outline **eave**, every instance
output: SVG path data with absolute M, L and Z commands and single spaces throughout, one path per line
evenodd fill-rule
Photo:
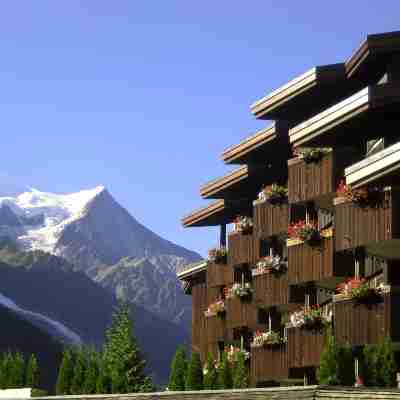
M 272 92 L 268 95 L 252 104 L 251 109 L 256 118 L 263 119 L 280 119 L 290 121 L 297 121 L 309 116 L 311 112 L 316 112 L 315 109 L 329 105 L 337 98 L 348 92 L 345 80 L 345 68 L 343 63 L 315 67 L 300 75 L 281 87 Z M 318 99 L 310 108 L 310 98 L 316 98 Z
M 375 83 L 381 78 L 386 71 L 388 63 L 391 62 L 393 55 L 400 54 L 400 31 L 397 31 L 380 34 L 367 35 L 367 37 L 349 58 L 345 63 L 346 77 L 353 81 L 357 81 L 364 85 L 364 86 Z
M 244 200 L 237 200 L 239 201 L 221 199 L 213 202 L 207 206 L 194 211 L 186 216 L 182 220 L 182 225 L 185 227 L 198 227 L 222 225 L 231 223 L 237 215 L 251 215 L 251 202 Z
M 380 151 L 345 169 L 346 184 L 351 185 L 354 189 L 370 183 L 391 184 L 398 183 L 399 179 L 400 159 L 400 142 L 399 142 Z
M 178 279 L 183 280 L 190 278 L 194 275 L 206 270 L 208 262 L 206 260 L 202 260 L 202 261 L 184 266 L 177 274 Z
M 305 146 L 312 146 L 333 147 L 339 145 L 347 145 L 356 144 L 363 140 L 371 139 L 380 136 L 384 130 L 388 136 L 396 134 L 393 130 L 399 122 L 400 117 L 397 112 L 400 101 L 400 85 L 386 83 L 381 85 L 370 86 L 362 90 L 350 97 L 331 107 L 289 130 L 289 141 L 294 147 Z
M 287 125 L 281 122 L 276 123 L 257 132 L 253 135 L 245 139 L 238 144 L 230 147 L 222 153 L 222 160 L 227 164 L 272 164 L 280 161 L 284 158 L 290 157 L 290 148 L 288 140 L 288 129 Z
M 263 185 L 268 183 L 267 178 L 276 177 L 277 170 L 272 166 L 249 166 L 245 165 L 233 171 L 222 177 L 215 179 L 204 185 L 200 188 L 200 195 L 206 199 L 220 199 L 239 200 L 241 199 L 254 200 Z M 280 178 L 284 178 L 284 172 L 281 171 Z

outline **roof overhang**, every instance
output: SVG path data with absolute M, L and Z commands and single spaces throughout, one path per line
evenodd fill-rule
M 399 142 L 380 151 L 345 169 L 345 173 L 346 183 L 355 188 L 357 188 L 370 183 L 388 183 L 392 184 L 399 179 L 400 159 L 400 142 Z
M 302 74 L 258 101 L 251 105 L 251 111 L 258 119 L 280 119 L 288 121 L 297 120 L 303 120 L 313 113 L 318 112 L 316 109 L 332 104 L 332 101 L 343 94 L 346 90 L 345 73 L 345 67 L 343 63 L 315 67 Z M 309 101 L 314 98 L 318 101 Z
M 190 278 L 194 275 L 206 270 L 207 268 L 208 263 L 206 260 L 202 260 L 202 261 L 195 263 L 187 265 L 180 270 L 177 274 L 178 279 L 183 280 L 189 279 Z
M 346 76 L 352 80 L 356 80 L 363 84 L 364 86 L 375 83 L 381 78 L 386 71 L 388 63 L 391 62 L 393 55 L 400 54 L 400 31 L 369 35 L 361 44 L 345 63 Z
M 200 189 L 200 193 L 203 198 L 208 199 L 231 199 L 229 200 L 243 199 L 254 200 L 263 185 L 269 183 L 268 178 L 274 177 L 275 181 L 277 176 L 283 178 L 282 170 L 278 176 L 278 172 L 275 167 L 271 165 L 262 166 L 250 166 L 246 165 L 237 169 L 222 177 L 216 179 L 204 185 Z
M 223 152 L 221 157 L 224 162 L 228 164 L 263 164 L 268 163 L 272 164 L 281 161 L 290 155 L 290 149 L 288 137 L 288 129 L 287 124 L 280 122 L 276 122 L 276 123 L 257 132 L 253 135 L 245 139 L 238 144 L 230 147 Z
M 305 146 L 312 146 L 331 147 L 339 145 L 349 145 L 358 143 L 362 140 L 372 139 L 381 136 L 384 131 L 386 136 L 396 135 L 400 118 L 398 110 L 400 102 L 400 86 L 392 83 L 387 83 L 368 87 L 300 124 L 295 126 L 289 130 L 289 140 L 294 147 Z
M 220 199 L 208 205 L 189 214 L 182 219 L 182 225 L 185 227 L 198 227 L 222 225 L 231 223 L 237 215 L 250 215 L 252 208 L 251 201 L 247 200 L 228 200 Z

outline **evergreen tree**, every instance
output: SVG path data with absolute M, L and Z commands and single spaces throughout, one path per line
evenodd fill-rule
M 25 367 L 25 363 L 24 358 L 21 353 L 18 352 L 11 356 L 11 365 L 9 370 L 8 387 L 11 388 L 22 388 L 24 385 Z
M 4 389 L 5 372 L 4 363 L 5 355 L 4 353 L 0 353 L 0 389 Z
M 339 384 L 345 386 L 353 386 L 355 382 L 354 357 L 353 359 L 352 349 L 350 345 L 346 345 L 337 349 L 337 376 Z
M 225 351 L 222 355 L 221 361 L 219 365 L 218 372 L 217 381 L 218 389 L 231 389 L 233 385 L 232 378 L 232 374 L 231 367 L 229 362 L 227 353 Z
M 325 345 L 322 353 L 320 359 L 320 366 L 317 372 L 317 376 L 319 384 L 332 385 L 338 384 L 337 367 L 337 352 L 333 336 L 329 329 L 325 337 Z
M 379 380 L 377 368 L 378 354 L 377 350 L 377 346 L 373 345 L 365 345 L 363 351 L 364 360 L 363 365 L 363 373 L 364 381 L 367 386 L 377 386 Z
M 99 356 L 95 349 L 89 349 L 87 352 L 87 367 L 85 373 L 83 388 L 83 394 L 96 394 L 96 386 L 99 374 Z
M 245 355 L 241 351 L 237 356 L 237 360 L 234 365 L 233 376 L 233 388 L 240 389 L 247 388 L 249 385 L 249 376 L 245 361 Z
M 102 356 L 100 357 L 99 358 L 99 367 L 98 365 L 99 370 L 97 379 L 96 384 L 96 394 L 107 394 L 111 392 L 111 384 L 110 380 L 105 363 Z
M 204 389 L 207 390 L 214 390 L 218 388 L 217 383 L 217 371 L 212 353 L 209 353 L 207 359 L 206 366 L 206 370 L 204 376 Z
M 106 333 L 106 342 L 104 348 L 104 361 L 106 370 L 106 374 L 110 377 L 112 393 L 121 393 L 140 392 L 148 388 L 150 378 L 146 379 L 144 372 L 145 362 L 142 358 L 135 338 L 133 334 L 133 325 L 131 320 L 128 306 L 122 303 L 114 315 L 111 326 Z
M 185 391 L 185 378 L 187 367 L 186 353 L 183 346 L 179 346 L 177 349 L 172 362 L 171 365 L 170 379 L 169 380 L 168 389 L 171 391 Z
M 200 356 L 198 352 L 193 352 L 190 362 L 188 366 L 186 380 L 185 385 L 185 389 L 188 390 L 198 391 L 203 389 L 203 377 L 202 366 Z
M 32 354 L 29 359 L 27 367 L 26 378 L 26 387 L 33 388 L 37 388 L 39 383 L 39 370 L 37 360 L 34 354 Z
M 79 348 L 76 352 L 75 357 L 74 367 L 72 379 L 71 383 L 70 394 L 78 395 L 79 394 L 83 394 L 83 387 L 85 375 L 86 367 L 86 356 L 85 352 L 83 348 Z
M 2 376 L 2 388 L 5 389 L 10 388 L 12 384 L 12 377 L 11 373 L 13 366 L 13 358 L 12 353 L 8 352 L 3 355 L 2 366 L 2 371 L 3 369 Z
M 388 387 L 392 387 L 396 385 L 396 372 L 397 368 L 392 344 L 390 339 L 387 338 L 379 347 L 379 357 L 382 361 L 381 362 L 382 367 L 380 371 L 380 380 L 383 386 Z
M 71 394 L 70 390 L 73 376 L 74 374 L 74 369 L 72 353 L 70 349 L 66 349 L 63 354 L 63 358 L 60 367 L 56 387 L 56 395 L 66 395 Z

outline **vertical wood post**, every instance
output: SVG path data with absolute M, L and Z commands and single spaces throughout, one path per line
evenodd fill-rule
M 225 247 L 226 249 L 226 224 L 221 224 L 220 227 L 220 247 Z

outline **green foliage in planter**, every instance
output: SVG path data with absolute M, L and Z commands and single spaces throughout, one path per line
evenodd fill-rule
M 207 390 L 213 390 L 218 389 L 217 382 L 217 371 L 212 353 L 209 353 L 207 359 L 205 370 L 204 379 L 204 389 Z
M 169 383 L 167 388 L 171 391 L 185 391 L 185 377 L 187 369 L 187 365 L 186 354 L 185 350 L 183 346 L 179 346 L 177 349 L 171 364 L 171 369 Z
M 249 376 L 247 367 L 245 361 L 245 356 L 243 352 L 239 352 L 241 353 L 238 353 L 237 360 L 234 365 L 233 374 L 233 388 L 237 389 L 241 389 L 246 388 L 249 386 Z
M 195 352 L 192 355 L 187 371 L 186 378 L 185 386 L 186 390 L 198 391 L 203 389 L 203 374 L 201 362 L 199 353 Z

